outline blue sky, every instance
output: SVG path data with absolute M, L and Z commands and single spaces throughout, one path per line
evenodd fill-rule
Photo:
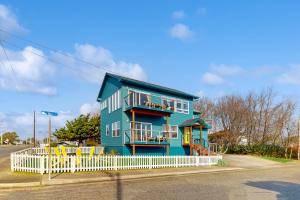
M 32 111 L 49 110 L 57 111 L 61 114 L 54 121 L 54 128 L 63 126 L 64 122 L 80 114 L 96 110 L 96 98 L 104 72 L 105 71 L 72 59 L 78 58 L 114 72 L 178 89 L 197 95 L 213 97 L 234 93 L 244 94 L 250 91 L 260 91 L 268 87 L 273 87 L 280 97 L 299 101 L 300 69 L 300 23 L 299 1 L 232 1 L 150 1 L 40 1 L 1 1 L 0 12 L 0 28 L 21 38 L 40 43 L 55 50 L 54 52 L 4 33 L 0 35 L 9 58 L 8 62 L 1 47 L 0 50 L 0 123 L 2 121 L 2 130 L 17 130 L 22 137 L 30 136 L 32 128 Z M 38 135 L 41 139 L 46 134 L 47 124 L 45 117 L 38 115 Z M 11 72 L 11 65 L 15 72 Z

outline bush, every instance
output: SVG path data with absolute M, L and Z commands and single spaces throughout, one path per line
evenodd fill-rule
M 115 149 L 111 149 L 110 154 L 111 155 L 118 155 L 119 154 L 117 150 Z
M 98 146 L 99 145 L 97 141 L 93 140 L 87 140 L 86 142 L 86 146 Z
M 236 154 L 253 154 L 262 156 L 279 157 L 284 157 L 285 151 L 286 150 L 282 147 L 278 145 L 260 144 L 256 144 L 258 145 L 238 145 L 230 146 L 227 153 Z
M 51 142 L 51 145 L 49 146 L 53 147 L 57 147 L 58 145 L 59 144 L 55 142 Z
M 218 160 L 217 165 L 217 166 L 222 167 L 226 167 L 227 166 L 227 162 L 225 160 L 222 159 Z

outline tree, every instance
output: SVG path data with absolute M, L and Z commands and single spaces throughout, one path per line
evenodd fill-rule
M 54 136 L 55 136 L 60 140 L 64 140 L 77 141 L 81 144 L 84 140 L 89 139 L 93 139 L 98 142 L 100 137 L 100 128 L 99 130 L 100 124 L 100 115 L 96 114 L 97 115 L 93 115 L 87 114 L 89 115 L 81 115 L 71 121 L 67 121 L 66 126 L 55 131 Z
M 8 141 L 8 143 L 14 143 L 18 138 L 19 137 L 16 132 L 5 132 L 2 137 L 3 137 L 3 141 Z

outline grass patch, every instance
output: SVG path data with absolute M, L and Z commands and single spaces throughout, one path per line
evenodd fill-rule
M 224 167 L 228 166 L 228 162 L 223 159 L 219 160 L 218 159 L 217 166 L 220 167 Z
M 295 161 L 291 159 L 280 158 L 267 156 L 262 156 L 263 159 L 269 160 L 282 163 L 290 163 Z

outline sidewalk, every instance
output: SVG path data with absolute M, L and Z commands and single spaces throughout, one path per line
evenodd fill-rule
M 52 175 L 52 180 L 49 182 L 48 177 L 44 175 L 43 180 L 43 185 L 50 185 L 63 184 L 72 183 L 95 182 L 108 181 L 119 180 L 143 178 L 147 178 L 167 176 L 171 176 L 191 174 L 200 173 L 208 173 L 224 171 L 235 170 L 239 170 L 243 168 L 220 167 L 214 166 L 196 167 L 174 168 L 153 169 L 135 170 L 131 170 L 109 171 L 83 172 L 77 172 L 73 174 L 71 173 L 67 173 Z
M 243 168 L 222 167 L 212 166 L 210 167 L 196 167 L 174 168 L 155 169 L 133 170 L 107 171 L 85 172 L 68 173 L 54 174 L 51 175 L 52 178 L 49 182 L 48 178 L 48 174 L 44 174 L 43 176 L 36 174 L 13 173 L 9 173 L 5 180 L 0 177 L 0 188 L 23 187 L 30 187 L 44 185 L 57 185 L 64 184 L 83 183 L 100 182 L 122 180 L 157 177 L 170 176 L 175 176 L 191 174 L 200 173 L 210 173 L 235 170 L 240 170 Z M 3 174 L 1 172 L 0 176 Z

